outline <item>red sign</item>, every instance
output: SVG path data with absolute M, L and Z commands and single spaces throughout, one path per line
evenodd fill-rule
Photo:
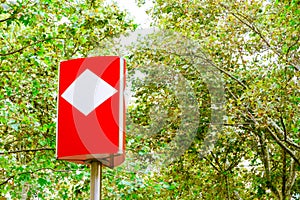
M 59 75 L 58 119 L 57 128 L 57 159 L 83 163 L 92 160 L 100 160 L 105 166 L 113 167 L 121 164 L 125 158 L 125 113 L 124 98 L 125 76 L 125 63 L 124 59 L 117 56 L 103 56 L 99 57 L 82 58 L 60 62 Z

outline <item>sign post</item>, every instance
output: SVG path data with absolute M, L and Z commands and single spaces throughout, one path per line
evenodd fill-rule
M 125 77 L 125 60 L 118 56 L 95 56 L 97 57 L 81 58 L 61 62 L 59 69 L 58 117 L 57 122 L 57 131 L 56 154 L 57 159 L 83 164 L 91 164 L 91 200 L 101 200 L 102 176 L 102 165 L 112 168 L 123 163 L 125 159 L 125 107 L 124 103 Z
M 102 198 L 102 163 L 98 161 L 92 161 L 91 164 L 91 171 L 90 186 L 91 196 L 90 200 L 101 200 Z

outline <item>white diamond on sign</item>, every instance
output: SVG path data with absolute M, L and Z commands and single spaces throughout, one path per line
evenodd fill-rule
M 102 79 L 92 72 L 90 70 L 86 69 L 65 91 L 61 96 L 67 101 L 81 112 L 86 116 L 105 101 L 117 92 L 117 90 Z

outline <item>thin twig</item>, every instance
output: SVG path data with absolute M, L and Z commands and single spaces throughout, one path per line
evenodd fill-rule
M 12 151 L 4 152 L 0 152 L 0 155 L 8 154 L 12 154 L 24 152 L 30 152 L 45 151 L 52 151 L 56 149 L 54 148 L 40 148 L 36 149 L 25 149 Z

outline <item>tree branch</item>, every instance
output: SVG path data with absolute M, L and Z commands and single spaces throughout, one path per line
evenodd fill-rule
M 218 172 L 220 172 L 220 171 L 212 162 L 212 161 L 204 156 L 203 158 L 208 161 L 211 166 Z
M 269 152 L 267 148 L 265 135 L 263 131 L 261 131 L 261 135 L 258 135 L 259 139 L 259 141 L 261 149 L 261 154 L 262 160 L 265 170 L 266 173 L 265 176 L 267 180 L 267 186 L 274 194 L 274 195 L 280 199 L 280 193 L 276 187 L 275 188 L 272 182 L 271 173 L 270 160 L 270 156 Z
M 286 199 L 287 194 L 286 196 L 287 182 L 287 159 L 286 152 L 283 148 L 282 152 L 283 150 L 282 163 L 282 189 L 281 191 L 282 195 L 282 199 Z
M 245 89 L 248 87 L 239 80 L 228 72 L 222 69 L 216 65 L 209 59 L 206 57 L 205 56 L 206 56 L 204 52 L 201 52 L 204 56 L 202 56 L 194 54 L 179 54 L 174 52 L 170 52 L 165 50 L 161 50 L 161 52 L 164 52 L 172 55 L 179 56 L 194 57 L 199 58 L 206 62 L 210 64 L 215 68 L 224 74 L 228 76 L 237 82 Z M 149 50 L 151 50 L 150 48 Z
M 295 182 L 297 176 L 296 175 L 296 164 L 295 160 L 292 159 L 291 162 L 290 174 L 288 178 L 286 186 L 286 190 L 288 194 L 289 196 L 290 194 L 290 192 Z
M 267 40 L 262 34 L 259 30 L 253 23 L 249 22 L 250 20 L 245 16 L 239 13 L 234 13 L 236 12 L 229 11 L 230 15 L 231 14 L 243 24 L 247 26 L 249 28 L 255 33 L 259 35 L 259 36 L 262 40 L 269 48 L 271 50 L 277 55 L 280 57 L 284 56 L 282 54 L 282 53 L 277 50 L 273 48 L 272 47 L 270 43 Z M 296 66 L 294 65 L 296 64 L 291 62 L 292 65 L 295 70 L 300 71 L 300 69 Z M 230 10 L 229 7 L 221 3 L 221 6 L 226 9 L 229 10 Z M 298 42 L 299 38 L 298 39 L 295 44 Z M 292 44 L 291 48 L 293 46 Z
M 277 136 L 271 129 L 268 125 L 267 127 L 266 128 L 270 133 L 272 137 L 277 143 L 280 147 L 284 149 L 295 161 L 300 167 L 300 162 L 299 160 L 292 151 L 292 150 L 287 147 Z M 247 109 L 248 115 L 249 115 L 251 120 L 256 124 L 259 125 L 259 124 L 256 120 L 255 118 L 249 110 L 250 109 Z M 269 123 L 270 123 L 271 119 L 268 119 L 268 123 Z M 267 124 L 269 125 L 271 124 L 269 124 Z
M 40 148 L 36 149 L 27 149 L 19 150 L 4 152 L 0 152 L 0 155 L 8 154 L 12 154 L 24 152 L 30 152 L 45 151 L 52 151 L 57 149 L 54 148 Z
M 290 145 L 298 149 L 300 149 L 300 145 L 299 145 L 295 143 L 290 139 L 286 136 L 285 138 L 285 134 L 286 135 L 284 131 L 286 131 L 285 125 L 284 127 L 283 125 L 284 129 L 283 131 L 272 119 L 268 119 L 269 123 L 269 125 L 270 125 L 276 129 L 279 133 L 283 135 L 284 139 L 285 142 Z M 283 121 L 282 122 L 283 124 Z
M 297 40 L 292 44 L 288 47 L 286 54 L 287 57 L 292 47 L 294 46 L 299 42 L 300 38 L 300 37 L 297 37 Z
M 19 71 L 16 70 L 2 70 L 4 71 L 0 71 L 0 73 L 15 73 Z
M 212 157 L 213 157 L 216 163 L 220 170 L 219 173 L 220 171 L 223 172 L 224 171 L 222 166 L 219 161 L 218 157 L 216 156 L 211 152 L 210 152 Z
M 42 169 L 33 170 L 35 171 L 24 172 L 13 175 L 9 177 L 4 181 L 0 183 L 0 187 L 1 186 L 7 183 L 12 179 L 13 179 L 17 176 L 19 176 L 25 174 L 33 174 L 40 171 L 45 170 L 51 170 L 53 172 L 67 172 L 76 171 L 74 170 L 57 170 L 50 168 L 40 168 Z
M 11 15 L 10 17 L 9 17 L 5 19 L 0 20 L 0 23 L 4 22 L 13 18 Z
M 35 45 L 39 43 L 44 42 L 49 40 L 58 39 L 66 39 L 64 38 L 49 38 L 41 40 L 40 40 L 28 45 L 24 46 L 19 49 L 6 53 L 4 53 L 0 54 L 0 56 L 6 56 L 21 52 L 22 51 L 27 48 Z
M 270 127 L 267 127 L 267 129 L 270 133 L 272 137 L 277 143 L 280 147 L 284 149 L 295 161 L 300 167 L 300 162 L 299 160 L 291 150 L 291 149 L 288 148 L 277 136 L 271 129 Z

